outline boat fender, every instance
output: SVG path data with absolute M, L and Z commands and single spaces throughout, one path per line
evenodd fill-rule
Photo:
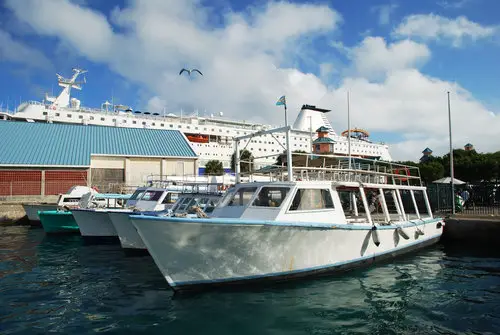
M 397 228 L 396 229 L 398 234 L 406 240 L 410 239 L 409 238 L 409 237 L 404 230 L 400 227 L 399 227 Z
M 436 226 L 437 229 L 439 229 L 443 226 L 441 222 L 438 222 Z
M 380 242 L 376 226 L 373 226 L 371 229 L 371 233 L 374 244 L 378 247 L 380 244 Z

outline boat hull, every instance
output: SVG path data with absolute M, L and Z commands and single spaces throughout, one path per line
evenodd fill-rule
M 78 209 L 73 211 L 73 215 L 80 230 L 80 232 L 83 237 L 96 238 L 109 238 L 118 237 L 118 236 L 110 219 L 106 210 L 84 209 Z
M 27 216 L 30 221 L 35 222 L 40 221 L 40 219 L 38 216 L 38 212 L 41 211 L 55 211 L 57 208 L 57 204 L 22 204 L 23 208 Z
M 403 238 L 395 226 L 380 226 L 374 234 L 370 226 L 352 226 L 346 225 L 302 226 L 267 222 L 263 225 L 256 222 L 249 224 L 222 219 L 182 219 L 174 218 L 164 219 L 151 217 L 129 216 L 152 257 L 169 284 L 175 290 L 185 290 L 232 284 L 239 284 L 267 280 L 277 281 L 294 279 L 336 271 L 341 271 L 370 264 L 377 260 L 382 260 L 436 243 L 440 239 L 443 229 L 442 221 L 433 219 L 413 225 L 402 226 L 407 239 Z M 417 226 L 423 235 L 416 235 Z
M 134 227 L 129 219 L 129 215 L 133 214 L 132 210 L 127 212 L 109 212 L 108 215 L 116 231 L 120 241 L 121 247 L 125 249 L 141 250 L 146 251 L 146 247 L 141 238 L 137 232 L 136 228 Z
M 79 228 L 71 212 L 65 211 L 57 211 L 42 211 L 38 212 L 38 215 L 43 228 L 46 233 L 49 234 L 76 233 L 79 233 Z

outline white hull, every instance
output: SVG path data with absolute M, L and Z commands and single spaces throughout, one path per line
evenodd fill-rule
M 27 216 L 30 221 L 40 221 L 39 217 L 38 216 L 38 211 L 48 211 L 55 210 L 59 207 L 55 204 L 23 204 L 23 208 Z
M 137 229 L 149 252 L 167 281 L 174 290 L 188 289 L 200 286 L 264 279 L 288 279 L 292 277 L 301 277 L 326 271 L 338 270 L 370 263 L 376 258 L 391 257 L 438 241 L 443 230 L 440 220 L 430 219 L 418 226 L 425 234 L 415 237 L 415 224 L 403 225 L 405 233 L 409 236 L 407 240 L 400 236 L 394 226 L 381 226 L 377 229 L 380 245 L 376 246 L 369 226 L 327 225 L 312 227 L 295 226 L 272 223 L 261 224 L 232 221 L 228 219 L 177 219 L 155 219 L 151 217 L 130 216 L 130 220 Z
M 106 210 L 81 209 L 71 211 L 75 220 L 79 227 L 81 235 L 85 237 L 109 237 L 118 236 L 111 221 Z
M 122 248 L 127 249 L 135 249 L 146 250 L 146 247 L 141 238 L 134 227 L 129 219 L 129 215 L 133 214 L 131 210 L 127 212 L 109 212 L 108 215 L 116 231 L 120 241 Z

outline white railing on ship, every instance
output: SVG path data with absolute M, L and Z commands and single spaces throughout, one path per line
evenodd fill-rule
M 302 166 L 292 166 L 292 172 L 294 176 L 294 180 L 322 180 L 352 182 L 358 182 L 380 184 L 393 184 L 422 186 L 420 172 L 418 167 L 385 161 L 351 157 L 351 167 L 349 167 L 348 156 L 299 153 L 292 153 L 292 157 L 305 157 L 304 161 Z M 259 174 L 270 175 L 273 180 L 286 180 L 287 169 L 285 164 L 279 165 L 270 165 L 263 169 L 255 170 L 248 172 L 241 172 L 240 175 L 246 175 Z M 323 163 L 318 166 L 309 166 L 314 159 L 323 158 Z M 253 165 L 255 161 L 250 161 L 240 160 L 240 166 L 245 163 Z M 338 160 L 333 164 L 327 164 L 327 159 L 331 159 Z M 273 155 L 265 155 L 266 159 Z M 254 160 L 260 158 L 255 156 Z M 283 154 L 281 159 L 285 159 Z

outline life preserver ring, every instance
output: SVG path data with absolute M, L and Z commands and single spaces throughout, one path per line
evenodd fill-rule
M 99 193 L 99 190 L 97 186 L 93 186 L 90 188 Z
M 395 169 L 394 172 L 395 175 L 401 175 L 401 177 L 396 177 L 398 180 L 403 181 L 403 182 L 408 180 L 408 178 L 407 177 L 411 175 L 409 169 L 410 168 L 405 167 L 402 172 L 404 172 L 404 174 L 400 174 L 400 171 L 399 169 Z
M 228 186 L 226 185 L 218 185 L 217 189 L 219 190 L 217 191 L 223 191 L 227 190 Z
M 50 108 L 50 109 L 55 110 L 56 110 L 56 106 L 54 105 L 53 104 Z

